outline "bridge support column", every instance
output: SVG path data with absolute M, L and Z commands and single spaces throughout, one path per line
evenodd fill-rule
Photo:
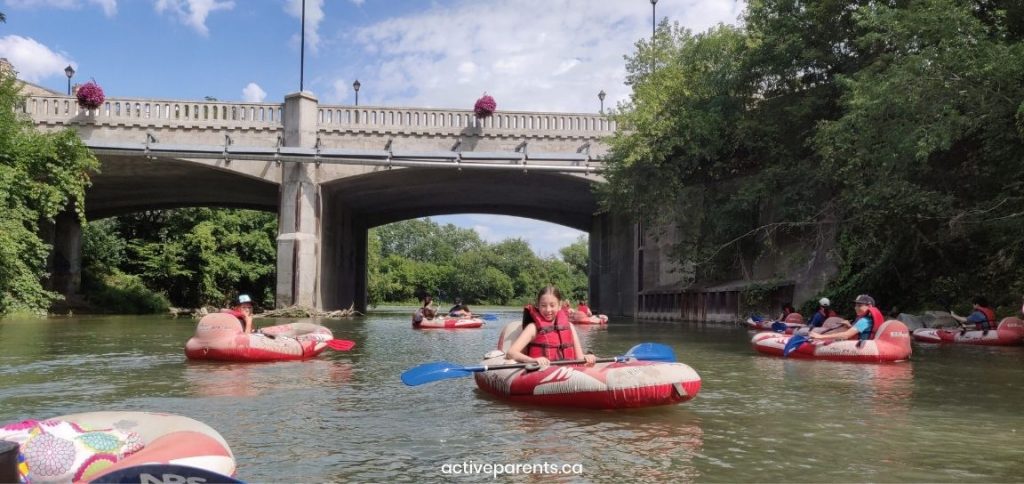
M 300 163 L 288 163 L 283 165 L 279 207 L 279 234 L 277 240 L 277 268 L 276 301 L 277 307 L 297 305 L 319 309 L 323 306 L 319 294 L 320 272 L 320 189 L 318 177 L 319 169 L 316 165 Z M 283 120 L 284 128 L 284 145 L 291 147 L 315 147 L 317 132 L 317 99 L 307 91 L 286 95 Z
M 324 309 L 328 310 L 353 308 L 362 312 L 366 311 L 366 266 L 368 229 L 360 217 L 325 194 L 323 222 L 321 291 Z
M 56 217 L 54 222 L 44 229 L 44 239 L 53 246 L 47 262 L 47 266 L 50 277 L 47 288 L 62 295 L 69 300 L 79 293 L 81 288 L 81 269 L 82 227 L 77 214 L 72 210 L 67 210 Z
M 590 277 L 589 282 L 592 305 L 596 310 L 611 316 L 635 316 L 637 288 L 637 279 L 635 255 L 637 247 L 635 233 L 635 223 L 622 216 L 603 213 L 594 216 L 590 236 Z

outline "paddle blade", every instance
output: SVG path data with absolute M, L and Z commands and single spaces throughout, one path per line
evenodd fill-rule
M 792 352 L 808 341 L 806 337 L 802 335 L 797 335 L 790 338 L 783 350 L 783 356 L 786 357 Z
M 332 349 L 338 351 L 348 351 L 355 347 L 355 342 L 350 340 L 336 339 L 332 339 L 327 341 L 327 346 Z
M 783 322 L 777 321 L 772 323 L 771 330 L 778 333 L 785 333 L 788 329 L 788 325 Z
M 763 316 L 759 314 L 750 314 L 750 319 L 755 322 L 759 322 L 765 319 Z
M 480 318 L 486 321 L 495 321 L 499 319 L 497 315 L 492 313 L 488 313 L 480 315 Z
M 420 365 L 406 371 L 401 374 L 401 381 L 408 386 L 415 386 L 445 379 L 465 377 L 473 373 L 470 369 L 456 364 L 445 362 L 438 362 Z
M 628 358 L 632 357 L 638 360 L 651 361 L 656 361 L 673 362 L 677 360 L 673 349 L 666 345 L 654 343 L 641 343 L 631 348 L 624 356 Z

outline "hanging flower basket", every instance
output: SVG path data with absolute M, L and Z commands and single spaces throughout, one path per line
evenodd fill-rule
M 102 105 L 105 100 L 104 92 L 100 86 L 93 81 L 89 81 L 78 88 L 77 95 L 78 104 L 83 108 L 92 110 L 93 109 L 97 109 Z
M 496 109 L 496 104 L 495 99 L 485 93 L 482 97 L 477 100 L 474 106 L 474 110 L 476 118 L 486 118 L 492 116 Z

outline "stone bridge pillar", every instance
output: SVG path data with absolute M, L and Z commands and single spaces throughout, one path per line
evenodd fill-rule
M 49 289 L 63 295 L 66 300 L 70 300 L 80 292 L 81 286 L 82 252 L 82 227 L 77 214 L 71 208 L 57 215 L 53 224 L 44 225 L 43 239 L 53 247 L 46 265 L 51 276 L 47 285 Z
M 282 179 L 280 189 L 279 216 L 279 234 L 277 238 L 277 281 L 275 294 L 277 307 L 298 305 L 320 309 L 323 304 L 319 297 L 321 232 L 320 213 L 320 189 L 317 165 L 304 163 L 287 163 L 282 165 Z M 286 95 L 283 120 L 284 130 L 284 146 L 313 148 L 316 142 L 318 101 L 309 91 Z

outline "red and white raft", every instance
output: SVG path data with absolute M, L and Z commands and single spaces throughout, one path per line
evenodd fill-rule
M 913 331 L 912 336 L 916 341 L 935 343 L 953 343 L 994 346 L 1009 346 L 1024 345 L 1024 323 L 1021 319 L 1014 317 L 1007 317 L 1000 322 L 996 329 L 987 331 L 977 330 L 971 330 L 962 333 L 959 329 L 955 330 L 936 328 L 920 328 Z
M 632 408 L 683 403 L 694 398 L 701 388 L 701 378 L 691 367 L 686 364 L 630 360 L 625 362 L 599 363 L 592 367 L 581 366 L 550 366 L 544 370 L 504 369 L 474 373 L 474 377 L 479 388 L 500 398 L 516 402 L 553 406 L 604 409 Z M 505 353 L 522 329 L 522 322 L 512 322 L 505 326 L 499 338 L 496 351 L 489 352 L 481 364 L 486 365 L 508 364 Z
M 909 359 L 912 354 L 910 332 L 902 322 L 895 320 L 889 320 L 884 322 L 877 332 L 875 338 L 861 342 L 855 339 L 845 340 L 807 341 L 789 354 L 789 358 L 819 359 L 839 361 L 866 362 L 872 363 L 901 361 Z M 783 351 L 786 345 L 793 336 L 770 332 L 761 332 L 752 337 L 752 345 L 759 352 L 774 356 L 783 356 Z
M 784 321 L 778 321 L 767 319 L 755 321 L 753 318 L 748 318 L 745 322 L 747 329 L 757 331 L 775 331 L 784 334 L 791 334 L 806 327 L 803 316 L 799 313 L 790 313 Z M 772 326 L 777 323 L 781 323 L 786 325 L 785 331 L 778 331 Z
M 312 323 L 299 322 L 262 328 L 258 333 L 245 334 L 236 317 L 225 313 L 212 313 L 203 317 L 198 324 L 195 335 L 186 343 L 185 352 L 188 359 L 257 362 L 305 359 L 315 357 L 325 350 L 333 336 L 328 328 Z
M 234 476 L 236 468 L 235 459 L 227 443 L 219 433 L 204 423 L 182 416 L 160 413 L 120 411 L 104 411 L 67 415 L 44 420 L 30 420 L 0 426 L 0 439 L 16 442 L 20 447 L 19 477 L 25 482 L 88 482 L 119 470 L 146 464 L 178 465 L 201 469 L 225 476 Z
M 423 319 L 420 323 L 413 322 L 413 328 L 418 329 L 462 329 L 479 328 L 484 325 L 484 321 L 479 318 L 462 318 L 439 317 L 432 319 Z

